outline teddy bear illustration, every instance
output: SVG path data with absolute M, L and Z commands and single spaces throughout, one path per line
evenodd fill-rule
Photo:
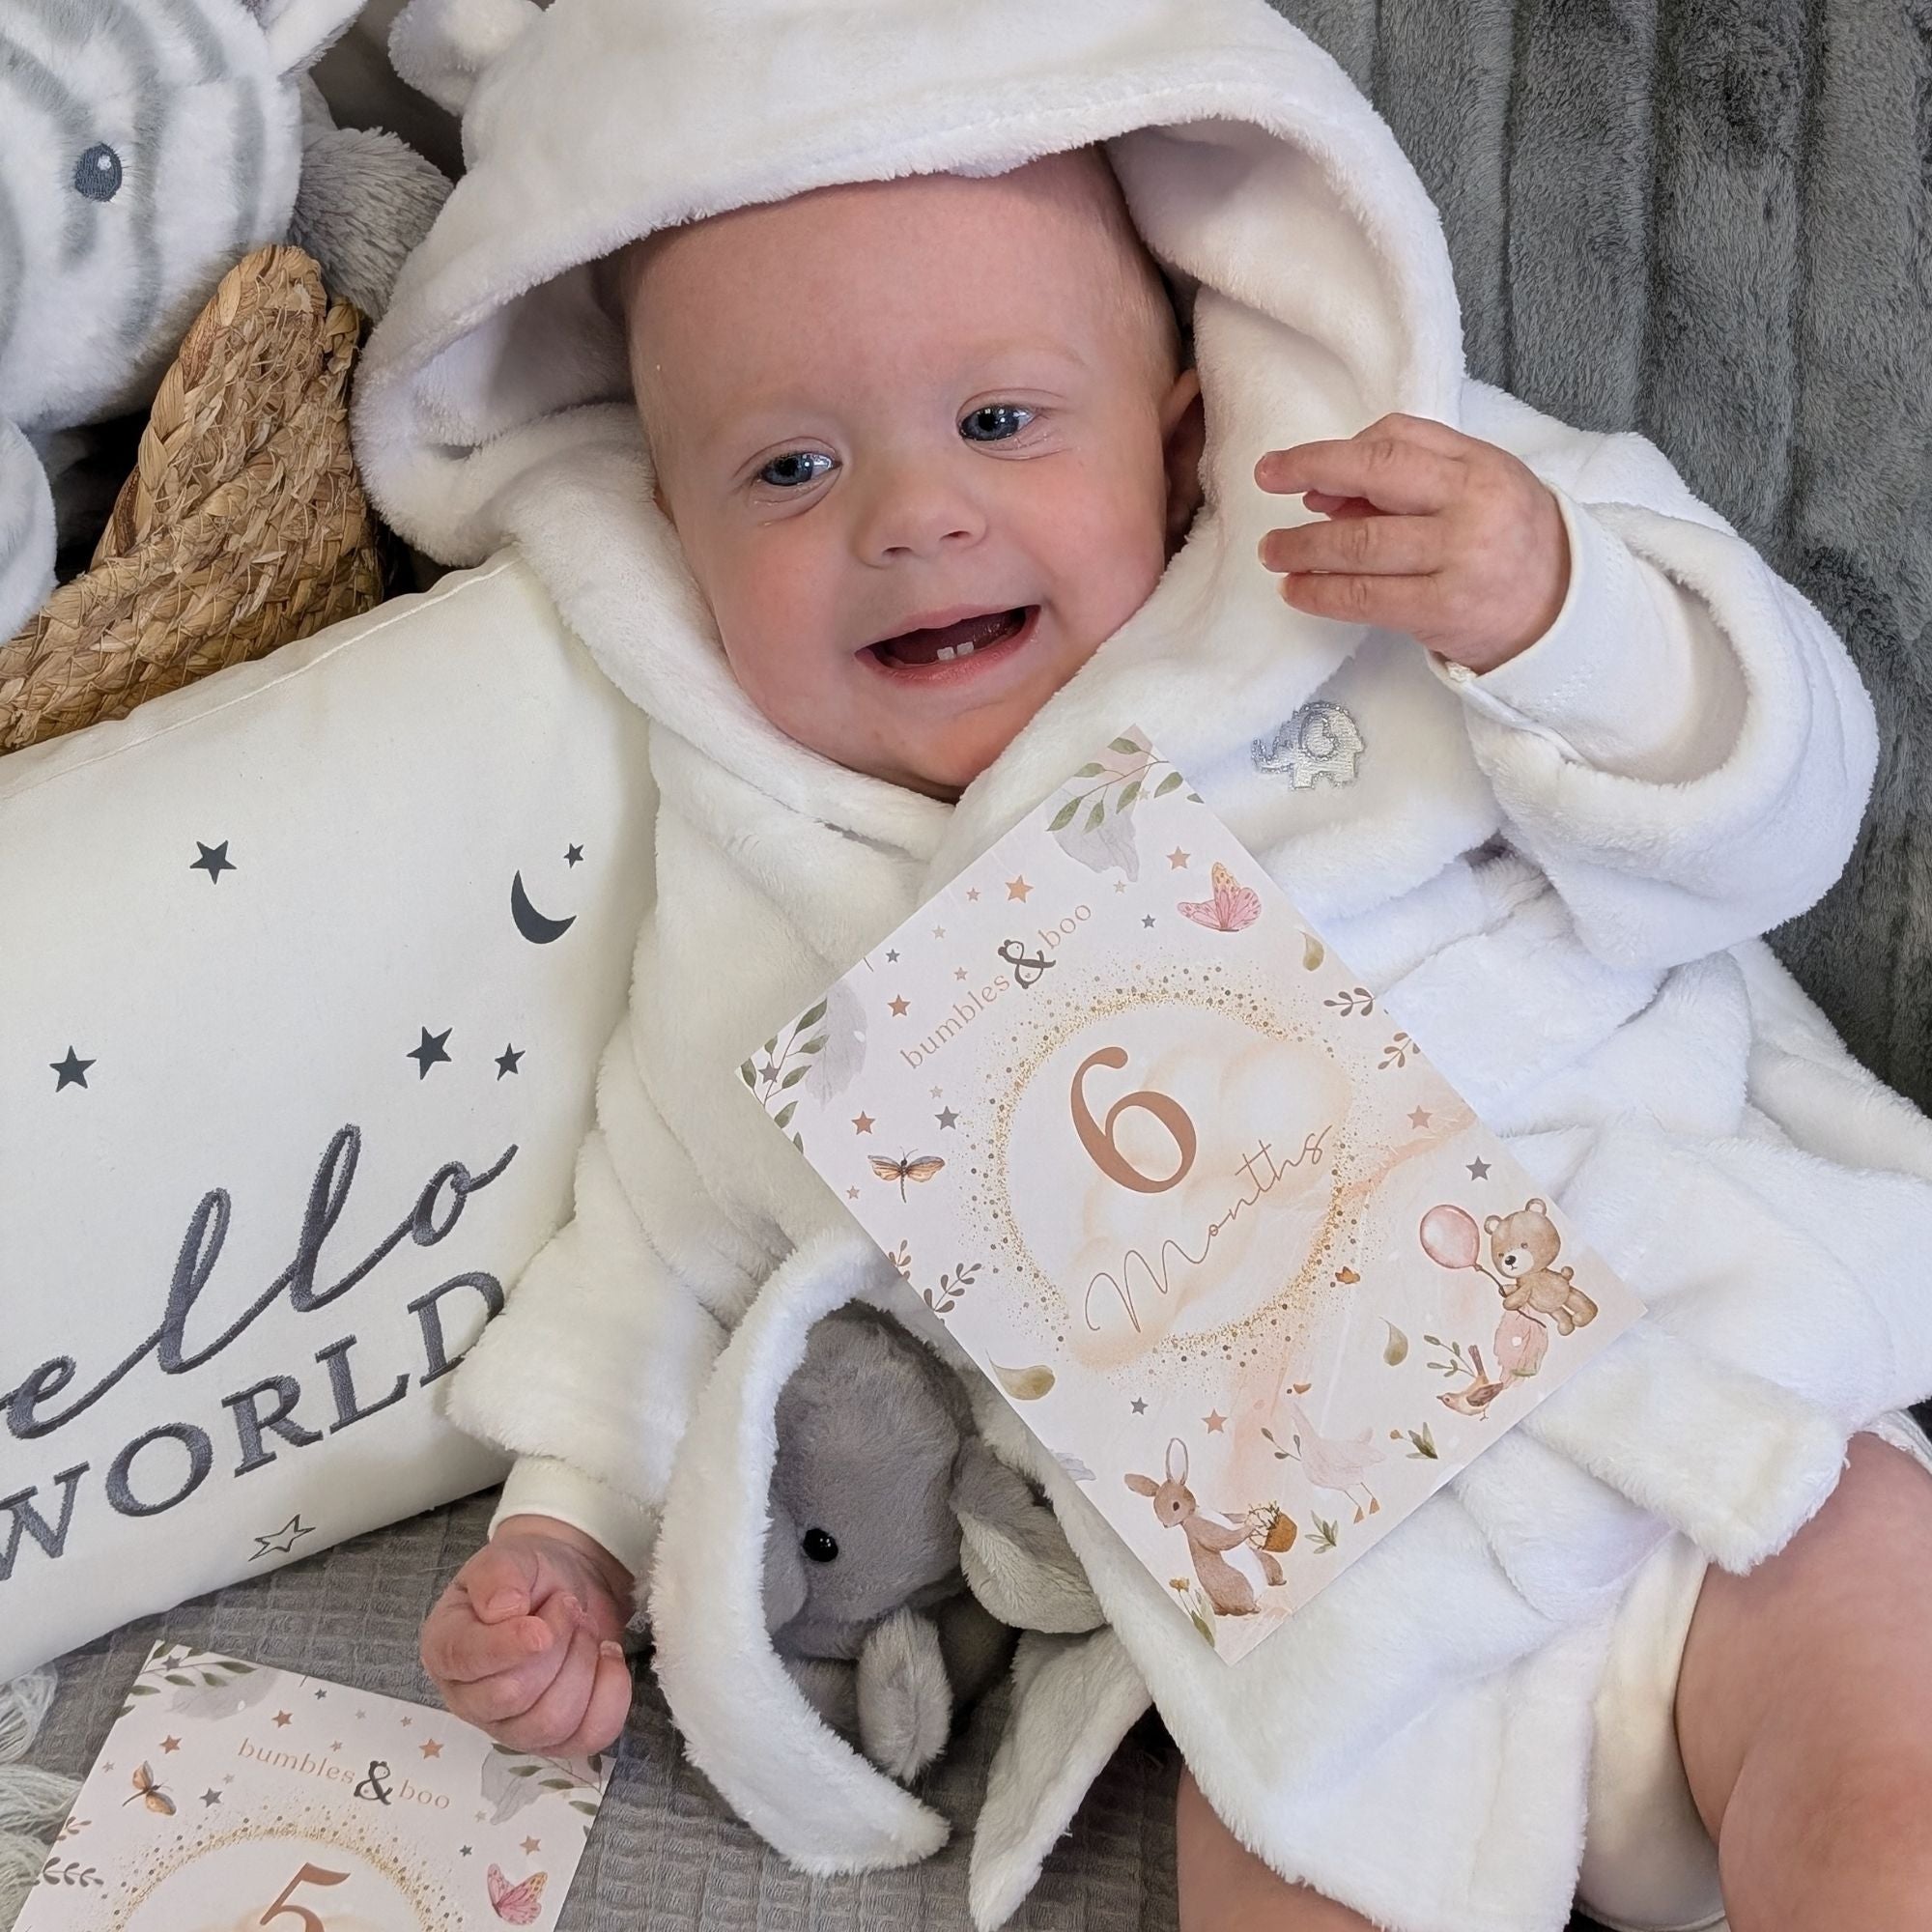
M 1512 1312 L 1526 1310 L 1550 1317 L 1564 1336 L 1593 1321 L 1599 1311 L 1594 1301 L 1574 1284 L 1574 1268 L 1552 1266 L 1563 1241 L 1543 1199 L 1531 1198 L 1523 1208 L 1506 1215 L 1489 1215 L 1485 1222 L 1494 1264 L 1507 1284 L 1502 1290 L 1503 1308 Z

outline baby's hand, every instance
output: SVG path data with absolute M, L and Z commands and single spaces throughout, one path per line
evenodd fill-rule
M 1270 493 L 1298 494 L 1328 520 L 1270 531 L 1259 547 L 1264 566 L 1286 573 L 1280 592 L 1294 608 L 1315 614 L 1406 632 L 1442 657 L 1483 673 L 1516 657 L 1546 633 L 1563 605 L 1569 582 L 1568 542 L 1557 500 L 1533 471 L 1512 453 L 1432 420 L 1397 412 L 1385 416 L 1350 439 L 1310 442 L 1263 455 L 1255 469 L 1256 482 Z
M 425 1622 L 420 1655 L 450 1711 L 515 1749 L 578 1756 L 609 1747 L 622 1730 L 632 1696 L 632 1679 L 618 1638 L 629 1616 L 630 1581 L 615 1558 L 584 1533 L 543 1516 L 517 1516 L 499 1524 L 493 1539 L 464 1565 Z

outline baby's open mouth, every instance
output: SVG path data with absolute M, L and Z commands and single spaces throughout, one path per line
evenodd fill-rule
M 1026 607 L 1004 611 L 980 613 L 935 629 L 923 629 L 902 633 L 867 646 L 866 653 L 886 668 L 896 672 L 929 670 L 934 667 L 958 663 L 1015 642 L 1028 628 L 1037 607 Z

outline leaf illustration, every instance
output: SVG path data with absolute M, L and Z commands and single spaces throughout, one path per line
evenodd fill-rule
M 787 1090 L 802 1081 L 810 1070 L 810 1065 L 799 1065 L 787 1072 L 780 1083 L 781 1091 Z
M 1131 738 L 1122 736 L 1110 742 L 1110 750 L 1128 754 L 1136 754 L 1146 751 L 1147 747 Z
M 1407 1431 L 1408 1439 L 1414 1445 L 1410 1455 L 1410 1460 L 1438 1460 L 1438 1453 L 1430 1425 L 1426 1423 L 1420 1431 Z
M 1107 816 L 1104 797 L 1094 804 L 1086 821 L 1085 829 L 1091 832 L 1098 828 Z
M 805 1043 L 796 1049 L 803 1054 L 813 1055 L 820 1053 L 827 1043 L 827 1036 L 821 1035 Z
M 1184 782 L 1181 774 L 1178 771 L 1171 771 L 1157 785 L 1152 795 L 1157 798 L 1165 795 Z
M 1325 949 L 1321 941 L 1312 933 L 1304 932 L 1304 953 L 1303 962 L 1305 970 L 1314 971 L 1321 967 L 1325 957 Z
M 1101 776 L 1106 768 L 1097 762 L 1089 762 L 1081 767 L 1073 776 L 1077 779 L 1085 779 Z
M 1081 800 L 1076 797 L 1067 801 L 1050 821 L 1048 829 L 1050 833 L 1057 833 L 1065 829 L 1071 822 L 1078 810 Z
M 1409 1350 L 1408 1339 L 1403 1331 L 1383 1318 L 1389 1335 L 1383 1350 L 1383 1361 L 1391 1367 L 1398 1366 L 1406 1359 Z
M 1117 812 L 1126 810 L 1139 796 L 1142 788 L 1142 781 L 1136 778 L 1123 786 L 1116 802 L 1115 809 Z
M 755 1074 L 753 1061 L 748 1059 L 742 1065 L 739 1070 L 747 1088 L 755 1091 Z
M 1037 1365 L 1019 1370 L 1010 1370 L 993 1361 L 990 1365 L 1002 1386 L 1015 1401 L 1032 1401 L 1043 1398 L 1054 1388 L 1056 1380 L 1053 1371 L 1044 1365 Z
M 822 1001 L 798 1019 L 796 1031 L 805 1032 L 815 1026 L 826 1017 L 829 1002 Z
M 781 1130 L 788 1126 L 798 1104 L 795 1099 L 786 1103 L 775 1117 L 776 1125 Z

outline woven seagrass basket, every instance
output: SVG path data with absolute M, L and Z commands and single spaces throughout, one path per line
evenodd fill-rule
M 384 595 L 384 540 L 355 475 L 347 414 L 349 382 L 363 320 L 350 303 L 328 299 L 313 258 L 282 245 L 250 255 L 231 270 L 188 332 L 156 398 L 133 473 L 123 487 L 88 571 L 60 587 L 24 629 L 0 644 L 0 753 L 124 715 L 148 699 L 372 608 Z

